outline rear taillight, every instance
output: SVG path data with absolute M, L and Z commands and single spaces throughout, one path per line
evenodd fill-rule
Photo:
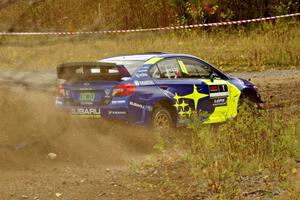
M 57 87 L 57 96 L 62 97 L 65 95 L 65 91 L 63 85 L 62 84 L 58 84 Z
M 125 96 L 129 96 L 135 93 L 136 91 L 136 85 L 132 84 L 123 84 L 116 86 L 113 90 L 112 95 L 118 97 Z
M 57 83 L 57 96 L 61 97 L 65 96 L 65 92 L 64 85 L 63 85 L 65 81 L 61 79 L 59 79 Z

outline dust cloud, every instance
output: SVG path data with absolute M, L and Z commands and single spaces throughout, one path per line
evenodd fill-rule
M 150 153 L 154 143 L 154 135 L 148 131 L 128 126 L 97 119 L 80 119 L 74 118 L 63 112 L 55 107 L 54 102 L 55 95 L 50 93 L 26 89 L 19 87 L 6 87 L 0 86 L 0 110 L 1 114 L 0 123 L 0 167 L 8 168 L 15 167 L 20 167 L 25 168 L 41 162 L 47 162 L 47 158 L 48 153 L 53 153 L 57 154 L 56 162 L 88 163 L 102 166 L 121 165 L 135 159 Z

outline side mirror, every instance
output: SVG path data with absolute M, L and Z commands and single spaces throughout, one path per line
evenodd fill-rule
M 212 73 L 209 78 L 210 78 L 211 82 L 214 82 L 214 80 L 217 76 L 213 73 Z

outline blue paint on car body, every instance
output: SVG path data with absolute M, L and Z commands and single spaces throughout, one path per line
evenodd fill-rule
M 157 104 L 163 103 L 171 110 L 177 125 L 185 122 L 179 120 L 180 111 L 182 113 L 199 112 L 214 113 L 217 105 L 225 106 L 230 95 L 227 84 L 231 84 L 238 89 L 241 93 L 246 90 L 252 92 L 257 97 L 256 101 L 260 103 L 262 102 L 255 86 L 251 83 L 243 79 L 231 77 L 227 75 L 215 67 L 204 61 L 192 55 L 154 52 L 150 53 L 119 56 L 102 59 L 94 63 L 71 63 L 58 66 L 58 78 L 60 83 L 58 87 L 58 94 L 56 100 L 56 105 L 61 108 L 71 112 L 72 114 L 92 117 L 99 116 L 106 119 L 125 121 L 132 124 L 147 126 L 151 125 L 152 114 Z M 183 73 L 185 70 L 189 71 L 188 75 Z M 177 99 L 177 96 L 187 98 Z M 96 73 L 90 73 L 94 70 Z M 214 77 L 210 76 L 214 73 Z

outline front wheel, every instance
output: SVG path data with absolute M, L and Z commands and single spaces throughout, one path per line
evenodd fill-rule
M 260 104 L 256 101 L 254 96 L 250 94 L 244 93 L 242 93 L 239 100 L 238 105 L 238 110 L 240 110 L 242 106 L 246 107 L 245 106 L 251 110 L 257 110 L 261 109 L 261 108 Z
M 152 128 L 156 131 L 165 132 L 169 131 L 174 127 L 174 123 L 173 119 L 169 110 L 161 106 L 157 106 L 154 110 L 152 116 Z

